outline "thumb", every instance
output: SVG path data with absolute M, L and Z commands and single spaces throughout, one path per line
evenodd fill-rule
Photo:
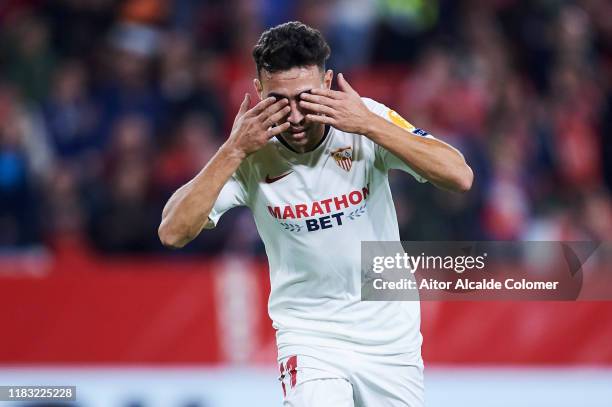
M 247 112 L 248 108 L 249 110 L 250 100 L 250 95 L 249 93 L 245 93 L 245 95 L 244 99 L 241 104 L 240 107 L 238 114 L 240 116 Z
M 346 80 L 342 73 L 338 73 L 338 84 L 340 89 L 345 92 L 352 93 L 357 93 Z

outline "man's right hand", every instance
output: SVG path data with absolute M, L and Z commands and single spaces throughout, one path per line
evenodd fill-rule
M 198 174 L 190 181 L 175 192 L 165 206 L 162 215 L 162 221 L 158 231 L 160 239 L 165 246 L 176 248 L 182 247 L 197 236 L 208 221 L 208 217 L 221 190 L 227 181 L 237 169 L 245 157 L 263 147 L 269 139 L 289 129 L 289 123 L 283 120 L 288 114 L 290 110 L 287 99 L 276 100 L 272 97 L 263 100 L 249 110 L 250 97 L 247 93 L 236 117 L 230 136 L 223 146 Z M 282 124 L 271 127 L 282 120 Z
M 224 145 L 242 158 L 244 158 L 263 147 L 269 139 L 289 129 L 290 125 L 287 121 L 275 126 L 278 123 L 288 115 L 290 111 L 288 100 L 284 98 L 277 101 L 275 97 L 269 97 L 260 101 L 253 108 L 249 109 L 250 101 L 250 95 L 247 92 L 234 121 L 230 136 Z

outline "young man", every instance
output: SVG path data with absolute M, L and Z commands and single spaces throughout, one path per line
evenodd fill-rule
M 290 22 L 263 32 L 253 52 L 258 74 L 253 83 L 261 101 L 252 107 L 249 94 L 245 95 L 228 139 L 200 173 L 174 193 L 164 209 L 158 236 L 169 247 L 183 247 L 204 229 L 214 227 L 223 213 L 234 206 L 245 205 L 251 208 L 269 260 L 271 280 L 269 311 L 276 332 L 282 385 L 286 406 L 423 406 L 423 368 L 421 356 L 420 312 L 418 302 L 360 302 L 360 241 L 399 241 L 398 225 L 388 182 L 389 169 L 402 169 L 422 182 L 429 181 L 438 187 L 458 191 L 468 191 L 474 175 L 457 150 L 414 127 L 392 110 L 370 99 L 360 97 L 340 73 L 337 77 L 339 91 L 330 90 L 334 73 L 324 68 L 331 51 L 320 32 L 298 22 Z

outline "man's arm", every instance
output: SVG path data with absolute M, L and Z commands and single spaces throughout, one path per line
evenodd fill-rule
M 418 174 L 438 187 L 450 190 L 465 192 L 471 188 L 473 180 L 473 173 L 460 152 L 451 146 L 439 140 L 411 135 L 407 137 L 406 130 L 386 120 L 368 109 L 358 94 L 348 83 L 340 73 L 338 79 L 340 91 L 321 89 L 312 89 L 312 94 L 305 93 L 300 96 L 304 99 L 300 103 L 303 107 L 319 114 L 308 114 L 306 119 L 331 125 L 341 130 L 364 135 L 402 160 Z
M 249 111 L 250 96 L 246 94 L 235 120 L 230 137 L 202 170 L 191 180 L 176 191 L 171 197 L 165 206 L 162 213 L 162 220 L 158 230 L 158 234 L 161 241 L 165 246 L 176 248 L 183 247 L 198 235 L 208 222 L 208 217 L 223 187 L 247 156 L 264 146 L 270 138 L 288 129 L 290 123 L 286 122 L 279 126 L 271 127 L 274 123 L 280 122 L 289 112 L 286 99 L 281 99 L 277 103 L 273 97 L 262 100 Z
M 473 173 L 460 152 L 451 146 L 439 140 L 412 135 L 407 137 L 406 130 L 388 121 L 376 114 L 372 114 L 367 126 L 362 134 L 389 151 L 406 163 L 418 174 L 436 186 L 448 190 L 462 192 L 470 190 L 473 180 Z

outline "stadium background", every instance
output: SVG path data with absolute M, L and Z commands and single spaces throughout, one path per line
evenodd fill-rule
M 171 192 L 197 172 L 225 139 L 242 95 L 252 89 L 253 66 L 250 49 L 264 28 L 296 18 L 323 31 L 334 51 L 328 67 L 343 73 L 360 94 L 388 104 L 413 123 L 462 150 L 476 175 L 472 192 L 452 196 L 393 173 L 392 184 L 403 240 L 612 240 L 612 142 L 612 3 L 605 0 L 492 0 L 488 1 L 418 0 L 223 0 L 2 0 L 0 8 L 0 384 L 77 384 L 80 406 L 280 406 L 281 390 L 276 380 L 274 337 L 266 311 L 269 282 L 262 248 L 248 210 L 232 210 L 212 233 L 205 233 L 185 249 L 172 253 L 160 246 L 156 233 L 162 207 Z M 558 303 L 487 303 L 423 303 L 424 358 L 427 365 L 428 406 L 609 406 L 612 400 L 612 304 L 604 302 Z

